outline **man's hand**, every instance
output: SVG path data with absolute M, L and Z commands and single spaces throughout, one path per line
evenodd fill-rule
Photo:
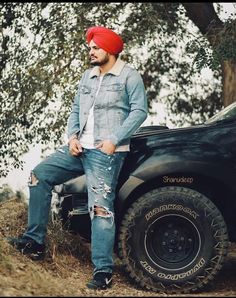
M 82 147 L 78 139 L 76 138 L 72 138 L 69 142 L 69 150 L 71 154 L 71 155 L 76 156 L 78 156 L 82 151 Z
M 115 152 L 116 146 L 109 140 L 105 140 L 101 142 L 96 146 L 96 148 L 101 150 L 103 152 L 107 154 L 113 154 Z

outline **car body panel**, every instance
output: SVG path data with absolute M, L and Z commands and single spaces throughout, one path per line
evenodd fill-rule
M 134 137 L 131 149 L 132 152 L 127 159 L 127 164 L 124 165 L 124 172 L 129 172 L 130 176 L 121 187 L 119 195 L 121 200 L 125 200 L 125 196 L 128 196 L 138 185 L 154 178 L 163 176 L 173 173 L 185 173 L 200 174 L 204 176 L 208 176 L 223 182 L 236 193 L 236 184 L 234 183 L 236 176 L 236 121 L 228 123 L 222 123 L 203 125 L 193 127 L 177 129 L 163 130 L 155 133 L 151 132 L 141 137 Z
M 136 190 L 146 186 L 151 182 L 153 187 L 168 185 L 168 179 L 177 178 L 194 179 L 194 183 L 198 186 L 201 184 L 209 184 L 209 181 L 214 182 L 209 187 L 214 188 L 227 190 L 230 194 L 225 199 L 223 195 L 221 200 L 229 200 L 228 205 L 232 206 L 232 210 L 236 210 L 236 103 L 234 103 L 231 108 L 225 108 L 230 113 L 219 112 L 219 122 L 216 115 L 213 120 L 203 124 L 188 127 L 169 129 L 163 126 L 153 126 L 141 127 L 133 136 L 131 140 L 131 149 L 127 156 L 120 174 L 117 187 L 116 206 L 118 210 L 118 214 L 124 214 L 125 208 L 129 205 L 132 194 L 137 195 Z M 56 192 L 63 194 L 86 194 L 86 181 L 84 175 L 67 182 L 62 185 L 54 187 Z M 185 186 L 192 187 L 191 183 L 185 183 Z

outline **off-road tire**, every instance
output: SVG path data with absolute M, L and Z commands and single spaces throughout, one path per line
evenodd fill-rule
M 227 252 L 228 242 L 227 228 L 222 215 L 210 199 L 197 191 L 187 188 L 170 186 L 153 190 L 147 193 L 134 202 L 128 210 L 121 224 L 119 233 L 118 244 L 119 254 L 123 262 L 125 269 L 130 277 L 140 286 L 147 289 L 162 293 L 188 293 L 196 291 L 206 285 L 213 280 L 222 267 Z

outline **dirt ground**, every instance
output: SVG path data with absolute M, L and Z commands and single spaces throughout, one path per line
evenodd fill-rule
M 92 267 L 90 261 L 90 246 L 77 235 L 73 235 L 62 230 L 59 224 L 49 225 L 47 244 L 48 244 L 46 260 L 34 262 L 11 247 L 4 238 L 8 236 L 14 236 L 23 232 L 26 224 L 27 208 L 25 204 L 13 199 L 0 204 L 0 297 L 27 297 L 31 296 L 64 297 L 86 297 L 102 296 L 113 297 L 137 297 L 141 296 L 152 297 L 171 296 L 164 293 L 156 293 L 140 289 L 131 281 L 125 275 L 118 260 L 116 262 L 112 288 L 104 291 L 97 291 L 86 289 L 86 283 L 90 278 L 92 274 Z M 229 253 L 224 266 L 219 274 L 215 279 L 212 285 L 198 293 L 183 295 L 177 297 L 204 297 L 208 296 L 219 297 L 236 297 L 236 244 L 230 244 Z

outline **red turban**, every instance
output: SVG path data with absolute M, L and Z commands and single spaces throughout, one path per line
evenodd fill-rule
M 123 50 L 123 41 L 121 37 L 113 31 L 107 28 L 100 26 L 96 26 L 88 29 L 86 33 L 86 39 L 89 44 L 91 40 L 93 40 L 95 44 L 107 52 L 113 55 L 115 55 L 119 53 Z

